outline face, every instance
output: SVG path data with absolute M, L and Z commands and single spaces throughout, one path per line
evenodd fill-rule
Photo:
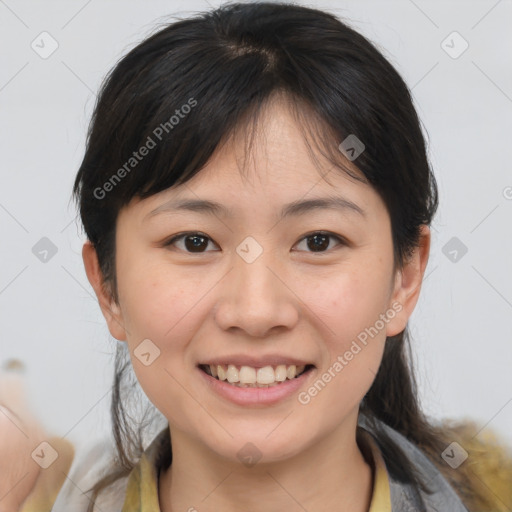
M 238 171 L 244 142 L 225 145 L 191 181 L 142 200 L 134 200 L 119 213 L 116 235 L 116 262 L 119 302 L 103 308 L 112 335 L 128 344 L 134 370 L 144 392 L 169 421 L 172 439 L 174 430 L 194 440 L 202 449 L 235 461 L 244 444 L 251 441 L 263 456 L 262 462 L 284 460 L 329 437 L 354 428 L 360 401 L 371 386 L 381 361 L 386 338 L 402 331 L 415 304 L 426 258 L 414 260 L 409 270 L 394 272 L 390 218 L 382 199 L 369 185 L 352 180 L 325 160 L 326 182 L 309 156 L 301 131 L 286 108 L 275 104 L 262 121 L 266 136 L 257 138 L 244 175 Z M 236 356 L 252 357 L 257 361 L 271 355 L 284 361 L 295 359 L 315 367 L 300 378 L 300 385 L 275 401 L 240 404 L 217 392 L 198 364 L 220 360 L 230 365 Z M 166 203 L 184 199 L 213 201 L 225 207 L 225 212 L 174 210 Z M 293 210 L 281 216 L 287 204 L 326 197 L 342 199 L 336 206 Z M 89 278 L 94 285 L 91 259 L 84 253 Z

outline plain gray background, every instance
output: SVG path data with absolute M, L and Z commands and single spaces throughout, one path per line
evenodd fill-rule
M 116 61 L 169 15 L 186 16 L 222 3 L 214 1 L 44 1 L 0 0 L 0 44 L 3 49 L 0 71 L 0 131 L 1 150 L 0 225 L 1 229 L 0 300 L 0 364 L 13 356 L 25 362 L 28 391 L 34 409 L 51 433 L 65 436 L 77 444 L 108 435 L 110 427 L 109 411 L 115 341 L 111 338 L 84 271 L 81 256 L 83 237 L 69 193 L 83 154 L 86 131 L 100 82 Z M 423 405 L 432 417 L 473 418 L 481 424 L 480 436 L 490 429 L 500 432 L 512 445 L 512 228 L 511 118 L 512 108 L 512 69 L 510 62 L 512 8 L 511 1 L 399 1 L 296 2 L 332 11 L 372 40 L 396 67 L 412 90 L 416 106 L 429 137 L 429 153 L 439 186 L 441 204 L 433 226 L 431 254 L 421 296 L 410 323 Z M 43 236 L 52 241 L 57 252 L 44 263 L 32 251 Z M 54 53 L 43 58 L 31 45 L 48 52 L 58 44 Z

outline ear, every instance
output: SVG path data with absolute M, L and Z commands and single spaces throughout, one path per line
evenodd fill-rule
M 419 246 L 415 248 L 413 253 L 410 257 L 404 264 L 402 269 L 396 271 L 394 289 L 391 300 L 390 305 L 395 304 L 392 309 L 397 312 L 394 318 L 388 322 L 386 332 L 387 336 L 393 336 L 403 331 L 415 307 L 419 297 L 422 282 L 429 255 L 431 237 L 430 228 L 426 225 L 422 225 L 420 235 Z
M 126 332 L 120 307 L 112 297 L 109 287 L 105 284 L 98 260 L 96 250 L 91 242 L 88 239 L 84 244 L 82 250 L 82 256 L 87 277 L 96 294 L 102 313 L 105 318 L 110 332 L 113 337 L 120 341 L 126 341 Z

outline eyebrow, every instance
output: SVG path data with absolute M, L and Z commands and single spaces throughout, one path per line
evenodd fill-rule
M 289 216 L 297 216 L 307 214 L 313 210 L 324 209 L 331 209 L 357 213 L 362 217 L 366 217 L 366 212 L 359 206 L 355 203 L 345 198 L 337 196 L 310 199 L 308 200 L 299 200 L 285 205 L 282 209 L 279 215 L 279 220 Z M 217 216 L 234 217 L 233 211 L 220 203 L 208 200 L 192 199 L 184 199 L 180 200 L 172 199 L 157 207 L 146 215 L 143 219 L 151 218 L 162 212 L 172 212 L 187 211 Z

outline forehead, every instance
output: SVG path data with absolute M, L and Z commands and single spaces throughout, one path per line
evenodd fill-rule
M 298 178 L 316 173 L 313 178 L 323 177 L 329 183 L 329 171 L 336 167 L 356 181 L 368 182 L 363 173 L 340 152 L 338 137 L 327 124 L 309 107 L 295 103 L 286 96 L 273 96 L 256 114 L 246 121 L 240 123 L 226 138 L 205 166 L 203 176 L 210 170 L 215 170 L 218 174 L 224 169 L 230 169 L 232 161 L 236 161 L 237 168 L 243 176 L 262 178 L 268 174 L 275 178 L 281 176 Z
M 307 184 L 330 185 L 335 190 L 349 181 L 368 184 L 364 174 L 340 152 L 337 138 L 329 133 L 324 124 L 311 114 L 310 109 L 302 109 L 284 99 L 272 99 L 262 110 L 245 122 L 240 124 L 224 139 L 203 168 L 187 184 L 199 187 L 206 183 L 210 186 L 244 186 L 258 188 L 266 184 L 271 184 L 273 189 L 279 188 L 304 188 Z
M 328 197 L 331 201 L 331 205 L 362 214 L 370 199 L 377 199 L 375 191 L 367 182 L 362 172 L 340 152 L 336 140 L 324 138 L 319 142 L 317 137 L 323 133 L 313 131 L 317 125 L 307 115 L 301 116 L 284 101 L 272 101 L 251 121 L 240 125 L 219 146 L 204 167 L 187 182 L 169 188 L 144 200 L 144 217 L 159 208 L 169 210 L 180 202 L 188 203 L 189 211 L 201 211 L 225 215 L 234 214 L 246 205 L 253 209 L 256 203 L 267 206 L 274 204 L 279 208 L 280 216 L 303 209 L 299 202 L 312 201 Z M 335 160 L 323 151 L 322 144 L 327 146 L 335 154 Z M 235 211 L 230 205 L 236 205 Z M 322 201 L 317 201 L 320 208 Z

